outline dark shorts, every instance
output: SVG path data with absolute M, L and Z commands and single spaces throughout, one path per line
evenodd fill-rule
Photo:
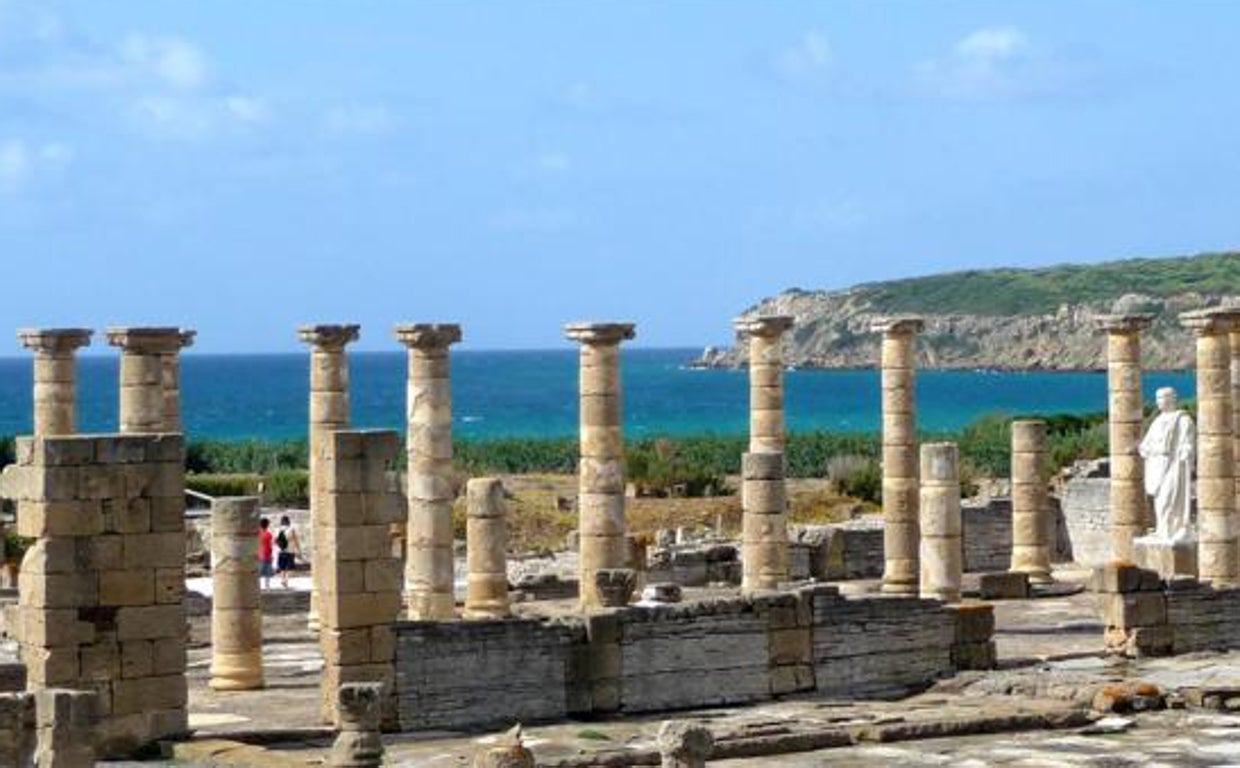
M 282 552 L 278 554 L 277 567 L 279 571 L 291 571 L 295 569 L 295 554 L 288 552 Z
M 260 563 L 260 576 L 266 578 L 270 578 L 273 574 L 272 560 L 262 560 Z

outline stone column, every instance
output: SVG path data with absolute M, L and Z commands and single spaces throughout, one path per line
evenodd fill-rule
M 96 725 L 95 713 L 99 703 L 99 696 L 95 690 L 76 690 L 49 688 L 36 691 L 37 733 L 37 748 L 34 765 L 38 768 L 91 768 L 96 765 L 93 732 Z
M 350 418 L 349 395 L 349 370 L 345 346 L 359 338 L 360 326 L 353 324 L 322 324 L 301 327 L 298 332 L 300 341 L 311 346 L 310 371 L 309 438 L 309 499 L 312 529 L 316 524 L 317 510 L 320 504 L 322 478 L 317 466 L 320 444 L 329 432 L 349 427 Z M 319 624 L 318 595 L 319 574 L 312 567 L 311 576 L 312 587 L 308 619 L 310 628 L 317 631 Z
M 748 337 L 748 365 L 750 388 L 750 434 L 749 451 L 754 453 L 765 452 L 785 453 L 786 440 L 784 406 L 782 349 L 784 333 L 793 326 L 794 319 L 790 316 L 759 316 L 748 318 L 739 318 L 733 323 L 738 334 Z
M 165 356 L 177 354 L 183 345 L 182 330 L 175 328 L 161 327 L 110 328 L 107 332 L 108 344 L 121 348 L 120 375 L 120 407 L 119 424 L 121 433 L 158 433 L 180 431 L 169 427 L 164 382 Z
M 395 337 L 408 348 L 407 403 L 407 503 L 405 585 L 406 613 L 411 620 L 451 620 L 454 614 L 454 566 L 451 512 L 455 496 L 452 480 L 452 426 L 449 347 L 462 339 L 461 326 L 450 324 L 414 324 L 396 326 Z
M 1043 584 L 1052 582 L 1050 560 L 1051 540 L 1046 469 L 1046 422 L 1038 420 L 1018 420 L 1011 424 L 1012 440 L 1011 458 L 1012 542 L 1011 571 L 1027 573 L 1031 583 Z
M 914 317 L 899 317 L 878 321 L 873 326 L 874 331 L 883 333 L 881 357 L 883 473 L 882 484 L 884 524 L 884 574 L 882 592 L 895 594 L 916 594 L 918 589 L 919 551 L 917 437 L 914 378 L 916 337 L 924 328 L 924 320 Z
M 212 655 L 210 687 L 216 690 L 250 690 L 264 686 L 262 617 L 261 596 L 257 555 L 260 510 L 258 498 L 253 497 L 216 498 L 211 504 L 212 572 Z
M 635 337 L 633 323 L 578 323 L 565 326 L 566 337 L 580 343 L 580 431 L 579 512 L 580 603 L 583 608 L 600 607 L 603 603 L 597 585 L 597 571 L 627 567 L 628 547 L 626 538 L 624 448 L 620 375 L 620 343 Z
M 89 345 L 92 331 L 88 329 L 67 329 L 23 329 L 18 332 L 18 338 L 22 345 L 34 353 L 34 415 L 33 434 L 40 436 L 51 435 L 69 435 L 77 433 L 77 372 L 76 349 Z
M 327 763 L 334 768 L 380 768 L 384 761 L 384 747 L 382 743 L 380 730 L 385 693 L 383 683 L 354 682 L 341 685 L 337 690 L 336 708 L 339 715 L 339 732 L 335 740 Z
M 467 485 L 467 544 L 468 578 L 465 619 L 497 619 L 509 616 L 507 565 L 506 561 L 507 531 L 504 491 L 501 481 L 494 478 L 470 479 Z
M 742 592 L 747 594 L 755 591 L 777 589 L 780 583 L 788 581 L 788 559 L 787 508 L 783 453 L 751 453 L 742 456 Z
M 1235 325 L 1232 313 L 1204 310 L 1180 315 L 1181 322 L 1196 334 L 1197 429 L 1198 567 L 1201 580 L 1213 582 L 1217 586 L 1234 586 L 1240 578 L 1240 552 L 1237 548 L 1236 498 L 1232 427 L 1232 409 L 1230 375 L 1231 356 L 1229 334 Z
M 957 446 L 953 443 L 934 443 L 923 445 L 920 452 L 920 597 L 951 602 L 960 602 L 963 567 L 962 530 Z
M 1151 315 L 1136 314 L 1105 317 L 1100 323 L 1107 336 L 1109 440 L 1110 460 L 1110 505 L 1113 560 L 1128 562 L 1133 560 L 1133 540 L 1150 526 L 1148 504 L 1143 485 L 1143 463 L 1138 451 L 1141 438 L 1143 411 L 1141 381 L 1140 332 L 1151 325 Z
M 180 335 L 180 349 L 164 355 L 162 361 L 162 375 L 164 395 L 164 419 L 165 431 L 176 432 L 183 432 L 180 380 L 180 350 L 192 346 L 197 332 L 190 330 L 181 330 Z
M 1232 419 L 1233 457 L 1236 465 L 1233 471 L 1233 477 L 1237 479 L 1236 486 L 1237 495 L 1236 506 L 1236 514 L 1240 516 L 1240 322 L 1236 322 L 1229 333 L 1230 361 L 1230 371 Z M 1240 308 L 1229 308 L 1236 312 L 1236 317 L 1240 319 Z M 1240 517 L 1236 520 L 1240 526 Z

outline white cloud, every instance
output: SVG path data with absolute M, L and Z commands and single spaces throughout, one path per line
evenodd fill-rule
M 195 90 L 205 86 L 209 79 L 209 69 L 206 56 L 197 46 L 182 38 L 173 36 L 157 36 L 131 32 L 125 39 L 120 48 L 120 54 L 123 61 L 136 69 L 148 73 L 172 88 L 183 90 Z
M 371 105 L 340 105 L 328 109 L 323 118 L 324 128 L 330 133 L 340 135 L 380 135 L 392 132 L 398 123 L 395 116 L 386 106 L 373 104 Z
M 963 100 L 997 99 L 1050 94 L 1071 90 L 1076 86 L 1071 68 L 1047 51 L 1041 50 L 1031 42 L 1022 30 L 1011 26 L 994 26 L 975 30 L 957 41 L 944 56 L 920 62 L 914 68 L 915 83 L 921 92 L 934 97 Z
M 979 29 L 958 41 L 954 49 L 957 56 L 964 59 L 988 63 L 993 63 L 1009 59 L 1025 50 L 1028 44 L 1025 35 L 1017 28 L 1005 26 Z
M 58 142 L 31 143 L 21 139 L 9 139 L 0 142 L 0 194 L 13 195 L 20 192 L 42 175 L 58 171 L 69 164 L 73 158 L 73 149 L 68 145 Z
M 556 151 L 548 151 L 538 155 L 536 162 L 538 168 L 546 172 L 559 173 L 565 172 L 571 168 L 571 160 L 566 154 Z
M 782 50 L 777 56 L 775 62 L 775 70 L 783 78 L 790 81 L 808 81 L 821 78 L 829 69 L 832 63 L 832 51 L 825 33 L 819 30 L 810 30 L 796 43 Z

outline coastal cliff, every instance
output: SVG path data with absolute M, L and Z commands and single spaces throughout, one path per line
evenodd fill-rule
M 1240 253 L 1220 253 L 1180 258 L 1127 260 L 1091 265 L 1070 265 L 1031 270 L 1011 269 L 981 270 L 862 285 L 839 291 L 788 290 L 743 311 L 742 317 L 783 313 L 796 318 L 785 353 L 789 366 L 823 368 L 872 367 L 878 358 L 879 337 L 869 330 L 874 319 L 895 314 L 918 314 L 926 319 L 925 331 L 918 342 L 918 365 L 929 369 L 1094 370 L 1105 368 L 1105 346 L 1098 333 L 1098 318 L 1106 314 L 1144 312 L 1154 314 L 1153 326 L 1142 336 L 1144 368 L 1169 370 L 1190 368 L 1195 357 L 1191 334 L 1179 325 L 1178 313 L 1214 305 L 1240 305 Z M 745 364 L 744 344 L 730 348 L 708 348 L 694 365 L 705 367 L 736 367 Z

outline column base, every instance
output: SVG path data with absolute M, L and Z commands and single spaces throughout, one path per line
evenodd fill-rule
M 263 689 L 265 685 L 261 649 L 248 653 L 216 654 L 212 661 L 209 687 L 216 691 L 238 691 Z
M 455 617 L 455 603 L 454 596 L 450 594 L 430 593 L 413 593 L 408 596 L 406 604 L 407 619 L 415 621 L 452 621 Z
M 1014 567 L 1009 569 L 1009 572 L 1026 574 L 1030 584 L 1039 585 L 1054 583 L 1054 579 L 1049 569 L 1044 569 L 1036 567 Z
M 916 582 L 910 583 L 884 581 L 881 586 L 880 591 L 882 594 L 903 595 L 917 595 L 919 590 L 919 586 Z

